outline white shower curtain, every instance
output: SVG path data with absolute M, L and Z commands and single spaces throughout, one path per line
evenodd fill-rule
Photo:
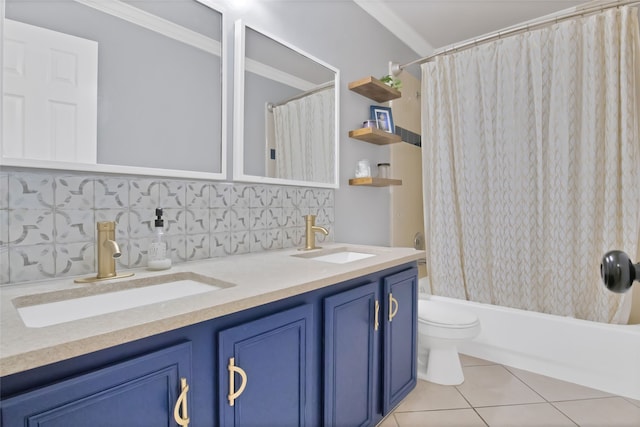
M 600 257 L 610 249 L 620 249 L 637 257 L 640 228 L 640 46 L 637 9 L 627 7 L 607 11 L 478 46 L 423 65 L 423 161 L 429 280 L 433 294 L 604 322 L 627 323 L 631 293 L 620 295 L 606 291 L 599 277 Z
M 276 177 L 297 180 L 325 183 L 334 182 L 334 169 L 327 165 L 334 165 L 335 117 L 335 103 L 334 88 L 330 87 L 301 98 L 273 108 L 276 152 Z

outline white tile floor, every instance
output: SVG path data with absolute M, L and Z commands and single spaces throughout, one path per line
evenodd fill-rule
M 525 371 L 467 356 L 460 355 L 466 382 L 458 386 L 443 386 L 419 380 L 415 390 L 378 427 L 487 427 L 516 427 L 520 426 L 545 427 L 586 426 L 601 427 L 640 427 L 640 401 L 621 397 Z

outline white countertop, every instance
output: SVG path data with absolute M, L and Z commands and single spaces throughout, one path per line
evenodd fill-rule
M 334 243 L 323 245 L 322 251 L 339 248 L 347 248 L 351 251 L 371 253 L 375 256 L 343 264 L 334 264 L 293 256 L 311 253 L 291 249 L 238 255 L 180 264 L 163 271 L 149 271 L 145 269 L 134 269 L 135 277 L 85 284 L 76 284 L 73 277 L 0 287 L 0 376 L 8 375 L 183 327 L 310 291 L 423 258 L 424 252 L 409 248 L 393 248 Z M 35 301 L 41 298 L 44 303 L 51 292 L 93 290 L 98 287 L 136 279 L 149 278 L 178 272 L 191 272 L 233 284 L 228 288 L 171 300 L 40 328 L 30 328 L 25 326 L 18 312 L 16 299 L 23 299 L 27 296 Z

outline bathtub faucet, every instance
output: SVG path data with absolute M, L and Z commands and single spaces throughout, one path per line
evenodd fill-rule
M 606 253 L 603 258 L 600 268 L 601 276 L 605 285 L 610 291 L 618 293 L 624 293 L 630 288 L 635 280 L 640 280 L 640 263 L 634 265 L 631 261 L 626 253 L 618 250 L 614 250 Z

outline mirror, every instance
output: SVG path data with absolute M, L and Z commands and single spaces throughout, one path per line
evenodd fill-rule
M 4 165 L 211 179 L 226 179 L 226 166 L 224 101 L 225 85 L 222 79 L 222 14 L 201 1 L 115 0 L 103 1 L 83 0 L 30 1 L 6 0 L 3 27 L 3 68 L 2 161 Z
M 254 182 L 333 188 L 338 188 L 339 70 L 319 60 L 291 45 L 237 21 L 235 29 L 235 50 L 234 75 L 235 81 L 234 104 L 234 180 Z

